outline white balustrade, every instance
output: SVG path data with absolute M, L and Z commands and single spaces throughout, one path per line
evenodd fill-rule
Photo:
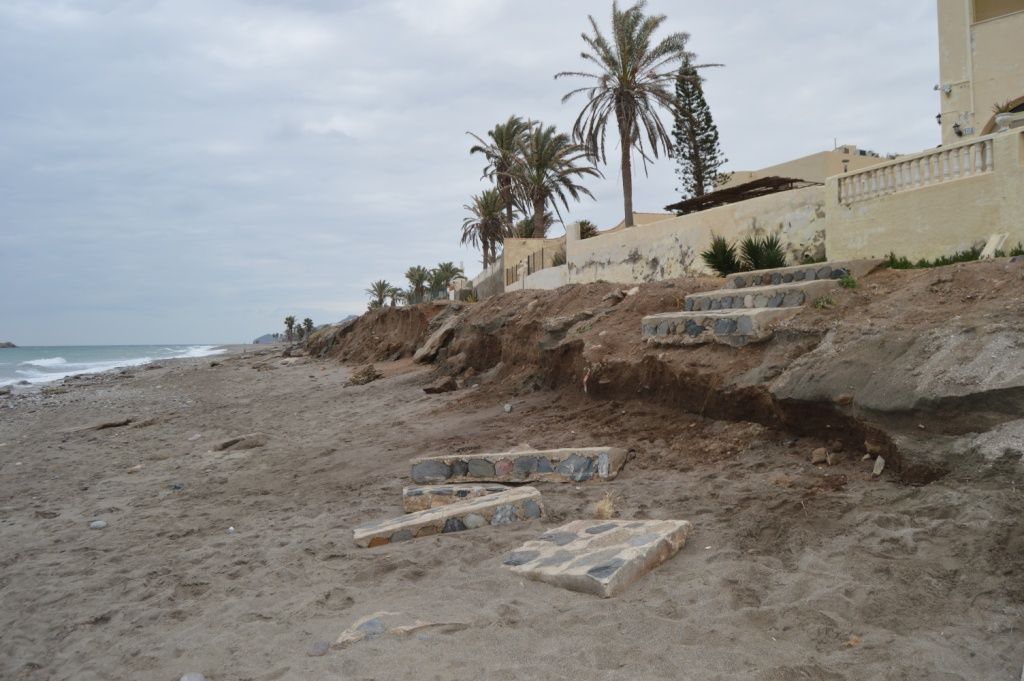
M 992 137 L 988 137 L 907 157 L 897 159 L 885 164 L 841 175 L 838 181 L 839 202 L 846 205 L 895 193 L 992 172 L 994 168 Z

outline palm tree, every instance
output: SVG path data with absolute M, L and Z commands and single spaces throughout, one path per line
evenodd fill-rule
M 586 175 L 600 176 L 600 172 L 587 160 L 587 154 L 583 147 L 572 142 L 568 135 L 556 131 L 555 127 L 538 124 L 523 136 L 521 154 L 509 172 L 515 194 L 523 205 L 532 208 L 534 223 L 533 237 L 542 239 L 546 233 L 545 211 L 550 206 L 560 218 L 559 202 L 568 209 L 568 197 L 578 201 L 581 195 L 594 197 L 588 189 L 576 183 L 576 179 Z
M 311 335 L 314 329 L 314 324 L 311 318 L 307 317 L 303 321 L 302 325 L 305 330 L 305 334 L 307 338 Z
M 465 276 L 461 267 L 456 266 L 450 261 L 446 261 L 438 264 L 434 271 L 439 273 L 440 281 L 443 282 L 443 288 L 447 289 L 454 279 Z
M 419 266 L 411 266 L 404 275 L 410 285 L 410 291 L 413 297 L 411 302 L 416 303 L 422 302 L 430 276 L 428 271 L 425 267 Z
M 487 189 L 472 198 L 472 203 L 464 205 L 465 209 L 470 212 L 470 216 L 463 220 L 461 243 L 474 246 L 481 245 L 483 256 L 482 260 L 484 269 L 491 262 L 496 261 L 497 244 L 502 243 L 507 233 L 503 215 L 504 203 L 498 190 L 494 189 Z
M 395 286 L 391 286 L 388 291 L 387 296 L 390 300 L 390 305 L 392 308 L 396 306 L 396 304 L 406 298 L 405 293 L 401 288 Z
M 588 16 L 593 34 L 581 34 L 589 50 L 581 53 L 582 58 L 596 67 L 596 73 L 578 72 L 561 72 L 555 75 L 556 79 L 569 76 L 590 79 L 591 84 L 570 91 L 562 99 L 563 103 L 580 93 L 587 100 L 574 125 L 574 138 L 585 145 L 592 157 L 603 163 L 607 162 L 605 151 L 605 134 L 611 117 L 616 120 L 620 145 L 625 226 L 633 226 L 631 153 L 635 149 L 639 154 L 646 172 L 648 158 L 645 138 L 655 159 L 660 149 L 671 153 L 671 139 L 658 114 L 658 107 L 674 111 L 674 86 L 679 63 L 688 60 L 693 63 L 697 56 L 686 50 L 689 34 L 674 32 L 652 46 L 652 35 L 667 18 L 663 15 L 644 15 L 646 0 L 639 0 L 635 5 L 623 11 L 613 1 L 611 42 L 602 34 L 593 16 Z M 718 65 L 702 64 L 693 67 L 699 69 Z
M 514 219 L 514 199 L 511 182 L 508 174 L 520 152 L 522 136 L 534 125 L 512 114 L 506 122 L 497 124 L 487 133 L 488 141 L 472 133 L 467 133 L 479 142 L 471 148 L 470 153 L 483 153 L 487 161 L 484 171 L 484 176 L 493 180 L 502 200 L 506 214 L 505 221 L 506 227 L 512 226 Z
M 296 339 L 300 342 L 302 341 L 305 335 L 305 331 L 303 326 L 299 325 L 295 327 L 296 335 Z
M 383 307 L 386 298 L 388 297 L 390 289 L 393 288 L 390 283 L 385 280 L 376 280 L 365 291 L 371 298 L 368 308 L 373 309 Z
M 535 235 L 535 217 L 531 213 L 515 223 L 513 230 L 513 236 L 519 238 L 533 238 Z M 543 218 L 544 222 L 544 228 L 543 233 L 546 234 L 548 229 L 554 224 L 554 218 L 549 211 L 545 211 Z
M 595 224 L 588 220 L 584 219 L 579 221 L 578 224 L 580 228 L 580 239 L 582 240 L 598 235 L 598 230 Z
M 284 324 L 286 328 L 286 337 L 289 342 L 292 340 L 294 326 L 295 328 L 296 318 L 292 315 L 288 315 L 284 320 Z

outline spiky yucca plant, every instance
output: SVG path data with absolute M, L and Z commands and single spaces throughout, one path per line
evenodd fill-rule
M 751 270 L 757 270 L 778 268 L 786 265 L 785 253 L 779 238 L 775 235 L 762 238 L 751 236 L 744 238 L 740 245 L 741 261 L 744 268 Z
M 713 235 L 710 247 L 700 254 L 706 265 L 720 275 L 725 276 L 740 271 L 742 267 L 736 253 L 735 244 L 729 244 L 724 237 Z

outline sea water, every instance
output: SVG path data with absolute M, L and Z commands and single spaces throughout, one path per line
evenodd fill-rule
M 223 347 L 211 345 L 137 345 L 133 346 L 52 346 L 0 348 L 0 387 L 26 381 L 31 384 L 48 383 L 68 376 L 92 373 L 127 367 L 137 366 L 159 360 L 202 357 L 219 354 L 226 351 Z

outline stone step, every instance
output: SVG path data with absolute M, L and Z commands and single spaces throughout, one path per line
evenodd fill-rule
M 465 484 L 418 486 L 404 486 L 402 493 L 404 510 L 408 513 L 447 505 L 468 499 L 476 498 L 508 490 L 509 486 L 494 483 L 490 484 Z
M 734 273 L 727 276 L 725 288 L 746 288 L 756 286 L 768 286 L 796 282 L 820 280 L 838 280 L 847 273 L 857 278 L 865 276 L 879 267 L 885 261 L 878 259 L 868 260 L 836 261 L 793 266 L 773 269 Z
M 642 321 L 642 335 L 644 340 L 651 344 L 673 346 L 702 344 L 716 342 L 736 347 L 766 340 L 773 335 L 775 325 L 794 316 L 800 309 L 793 307 L 777 308 L 757 308 L 708 312 L 671 312 L 646 316 Z
M 625 462 L 628 454 L 626 450 L 612 447 L 591 447 L 497 453 L 431 456 L 415 458 L 411 462 L 411 477 L 415 483 L 508 482 L 516 483 L 540 481 L 561 482 L 579 482 L 594 479 L 609 480 L 615 477 Z
M 545 533 L 540 538 L 526 543 L 506 556 L 504 564 L 517 574 L 567 589 L 605 597 L 615 596 L 678 552 L 693 529 L 691 522 L 678 520 L 577 520 Z
M 686 295 L 684 311 L 713 311 L 737 309 L 796 307 L 813 302 L 817 298 L 828 294 L 839 286 L 838 281 L 829 279 L 764 286 L 741 288 L 728 288 Z
M 525 486 L 473 499 L 456 502 L 445 506 L 410 513 L 397 518 L 366 523 L 353 529 L 353 539 L 358 547 L 374 547 L 421 537 L 455 532 L 487 526 L 495 526 L 543 517 L 544 511 L 540 493 L 536 488 Z

